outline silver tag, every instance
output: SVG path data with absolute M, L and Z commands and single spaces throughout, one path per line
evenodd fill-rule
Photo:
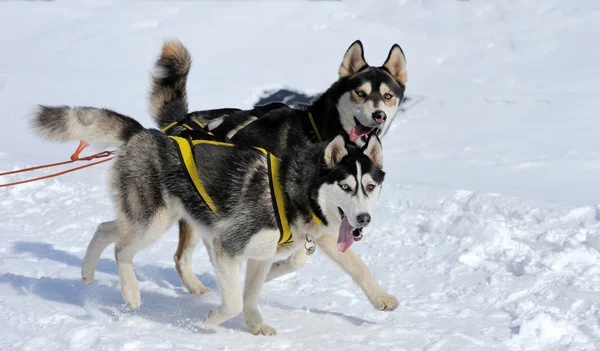
M 306 244 L 305 242 L 305 247 L 307 255 L 310 256 L 314 254 L 316 250 L 316 244 L 312 241 L 307 239 Z

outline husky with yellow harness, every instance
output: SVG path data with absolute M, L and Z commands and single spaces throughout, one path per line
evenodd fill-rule
M 257 306 L 260 292 L 276 254 L 288 255 L 305 247 L 325 233 L 339 232 L 338 249 L 344 252 L 354 241 L 354 233 L 370 223 L 371 207 L 378 197 L 384 177 L 381 145 L 377 136 L 372 136 L 363 147 L 346 145 L 341 135 L 328 142 L 315 144 L 279 154 L 279 159 L 260 148 L 245 148 L 209 140 L 211 136 L 198 131 L 182 137 L 167 136 L 161 131 L 145 128 L 133 119 L 109 110 L 86 107 L 41 107 L 37 108 L 32 120 L 32 128 L 43 139 L 60 142 L 83 140 L 91 144 L 115 145 L 119 147 L 110 172 L 110 186 L 117 215 L 116 220 L 100 224 L 89 245 L 83 262 L 82 275 L 86 282 L 92 282 L 96 265 L 102 252 L 113 242 L 123 298 L 130 307 L 138 308 L 141 303 L 139 287 L 132 266 L 132 261 L 136 253 L 152 244 L 174 224 L 183 219 L 194 228 L 192 240 L 210 242 L 209 252 L 214 265 L 222 303 L 204 318 L 204 326 L 217 325 L 243 312 L 249 331 L 254 334 L 272 335 L 276 330 L 264 322 Z M 242 292 L 241 265 L 247 259 L 246 283 Z M 180 260 L 191 260 L 191 250 L 183 250 Z

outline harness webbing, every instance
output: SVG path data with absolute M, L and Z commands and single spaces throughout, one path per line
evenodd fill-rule
M 171 128 L 179 124 L 180 125 L 191 131 L 192 130 L 197 130 L 195 126 L 191 126 L 187 123 L 193 123 L 197 124 L 200 128 L 201 130 L 205 131 L 208 135 L 213 136 L 213 133 L 204 130 L 205 126 L 200 122 L 196 120 L 193 120 L 189 119 L 191 120 L 181 121 L 177 121 L 173 122 L 162 129 L 160 130 L 164 133 L 165 133 Z
M 209 131 L 202 123 L 196 120 L 188 119 L 187 120 L 174 122 L 163 128 L 161 132 L 165 133 L 174 126 L 180 125 L 188 130 L 177 136 L 168 136 L 177 144 L 177 148 L 180 160 L 185 171 L 201 198 L 214 214 L 218 216 L 218 211 L 212 199 L 203 185 L 198 173 L 194 157 L 193 147 L 200 144 L 204 144 L 228 147 L 236 147 L 235 144 L 220 142 L 215 140 L 215 135 Z M 285 203 L 284 199 L 283 188 L 279 180 L 280 161 L 276 156 L 259 147 L 253 148 L 263 153 L 267 158 L 268 177 L 271 194 L 272 203 L 278 228 L 280 232 L 279 244 L 289 243 L 293 242 L 292 234 L 285 210 Z M 309 118 L 319 141 L 323 140 L 309 111 Z M 322 223 L 319 217 L 311 210 L 312 220 L 318 225 Z
M 278 244 L 284 244 L 293 242 L 292 234 L 286 214 L 283 190 L 279 180 L 279 170 L 280 162 L 274 155 L 261 148 L 256 147 L 254 148 L 267 156 L 268 175 L 270 191 L 277 224 L 280 232 L 280 236 Z M 168 136 L 176 142 L 180 159 L 191 181 L 202 199 L 214 214 L 218 216 L 218 212 L 212 199 L 204 187 L 198 173 L 193 153 L 192 147 L 201 144 L 230 147 L 237 146 L 233 144 L 201 139 L 189 140 L 181 137 L 173 136 Z M 313 220 L 320 225 L 320 219 L 313 213 Z
M 291 232 L 286 214 L 282 188 L 279 179 L 279 161 L 276 157 L 269 153 L 267 156 L 267 160 L 269 181 L 272 197 L 273 207 L 276 212 L 276 219 L 280 232 L 280 238 L 278 244 L 293 242 Z
M 185 169 L 200 196 L 215 215 L 219 214 L 211 198 L 206 191 L 202 183 L 198 174 L 197 169 L 192 150 L 193 143 L 186 139 L 180 137 L 170 136 L 177 144 L 180 158 Z
M 323 141 L 318 129 L 314 120 L 313 116 L 311 112 L 308 112 L 308 116 L 314 131 L 316 135 L 319 142 L 321 142 Z

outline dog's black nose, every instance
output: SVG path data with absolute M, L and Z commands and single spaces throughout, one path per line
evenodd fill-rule
M 372 116 L 375 121 L 380 124 L 384 123 L 386 121 L 387 117 L 385 112 L 381 110 L 375 110 L 377 111 L 373 112 Z
M 367 226 L 370 222 L 371 221 L 371 217 L 370 214 L 366 213 L 362 213 L 357 216 L 357 220 L 359 224 L 363 226 Z

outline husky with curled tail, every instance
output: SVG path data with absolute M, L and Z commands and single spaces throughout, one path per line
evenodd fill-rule
M 343 135 L 328 141 L 278 154 L 279 159 L 262 149 L 246 148 L 204 140 L 190 140 L 168 136 L 157 130 L 147 129 L 133 119 L 110 110 L 87 107 L 40 106 L 35 112 L 31 122 L 35 133 L 46 140 L 60 142 L 83 140 L 91 144 L 113 145 L 119 148 L 110 171 L 110 188 L 117 215 L 116 221 L 100 223 L 87 249 L 81 275 L 86 282 L 92 281 L 99 257 L 110 244 L 115 243 L 115 253 L 123 299 L 132 308 L 138 308 L 142 302 L 132 263 L 135 254 L 153 243 L 175 223 L 183 218 L 193 229 L 193 241 L 204 239 L 211 243 L 209 253 L 214 266 L 222 303 L 205 317 L 203 322 L 206 327 L 218 325 L 242 312 L 251 334 L 273 335 L 276 330 L 263 321 L 257 305 L 262 287 L 276 254 L 288 255 L 303 249 L 308 241 L 319 240 L 324 233 L 338 232 L 336 248 L 340 253 L 347 250 L 355 238 L 371 220 L 372 206 L 378 197 L 385 174 L 382 168 L 382 149 L 378 136 L 372 136 L 363 147 L 345 144 Z M 242 291 L 241 264 L 247 260 L 246 282 Z M 183 250 L 181 260 L 191 260 L 191 250 Z
M 219 140 L 246 146 L 259 146 L 277 155 L 292 147 L 301 148 L 308 147 L 322 140 L 331 140 L 337 135 L 343 135 L 347 142 L 363 146 L 371 135 L 384 136 L 389 129 L 404 95 L 407 80 L 406 61 L 403 51 L 397 44 L 393 45 L 383 65 L 379 67 L 367 65 L 361 41 L 356 40 L 348 49 L 339 68 L 339 78 L 313 104 L 295 109 L 279 102 L 246 110 L 227 108 L 212 110 L 188 112 L 186 88 L 187 79 L 191 66 L 191 58 L 185 46 L 177 41 L 166 41 L 155 65 L 150 92 L 151 113 L 157 125 L 171 135 L 181 135 L 187 133 L 186 122 L 198 121 Z M 323 236 L 316 242 L 318 247 L 344 269 L 364 292 L 374 307 L 379 310 L 391 311 L 398 307 L 397 299 L 385 291 L 372 276 L 365 264 L 351 248 L 342 254 L 336 247 L 335 232 Z M 191 293 L 202 294 L 209 291 L 193 273 L 191 262 L 183 252 L 192 250 L 197 244 L 191 227 L 183 219 L 179 224 L 179 244 L 174 257 L 176 267 L 184 285 Z M 266 280 L 270 280 L 295 271 L 304 265 L 307 259 L 305 250 L 299 250 L 283 260 L 274 262 Z M 211 244 L 204 240 L 206 247 Z

